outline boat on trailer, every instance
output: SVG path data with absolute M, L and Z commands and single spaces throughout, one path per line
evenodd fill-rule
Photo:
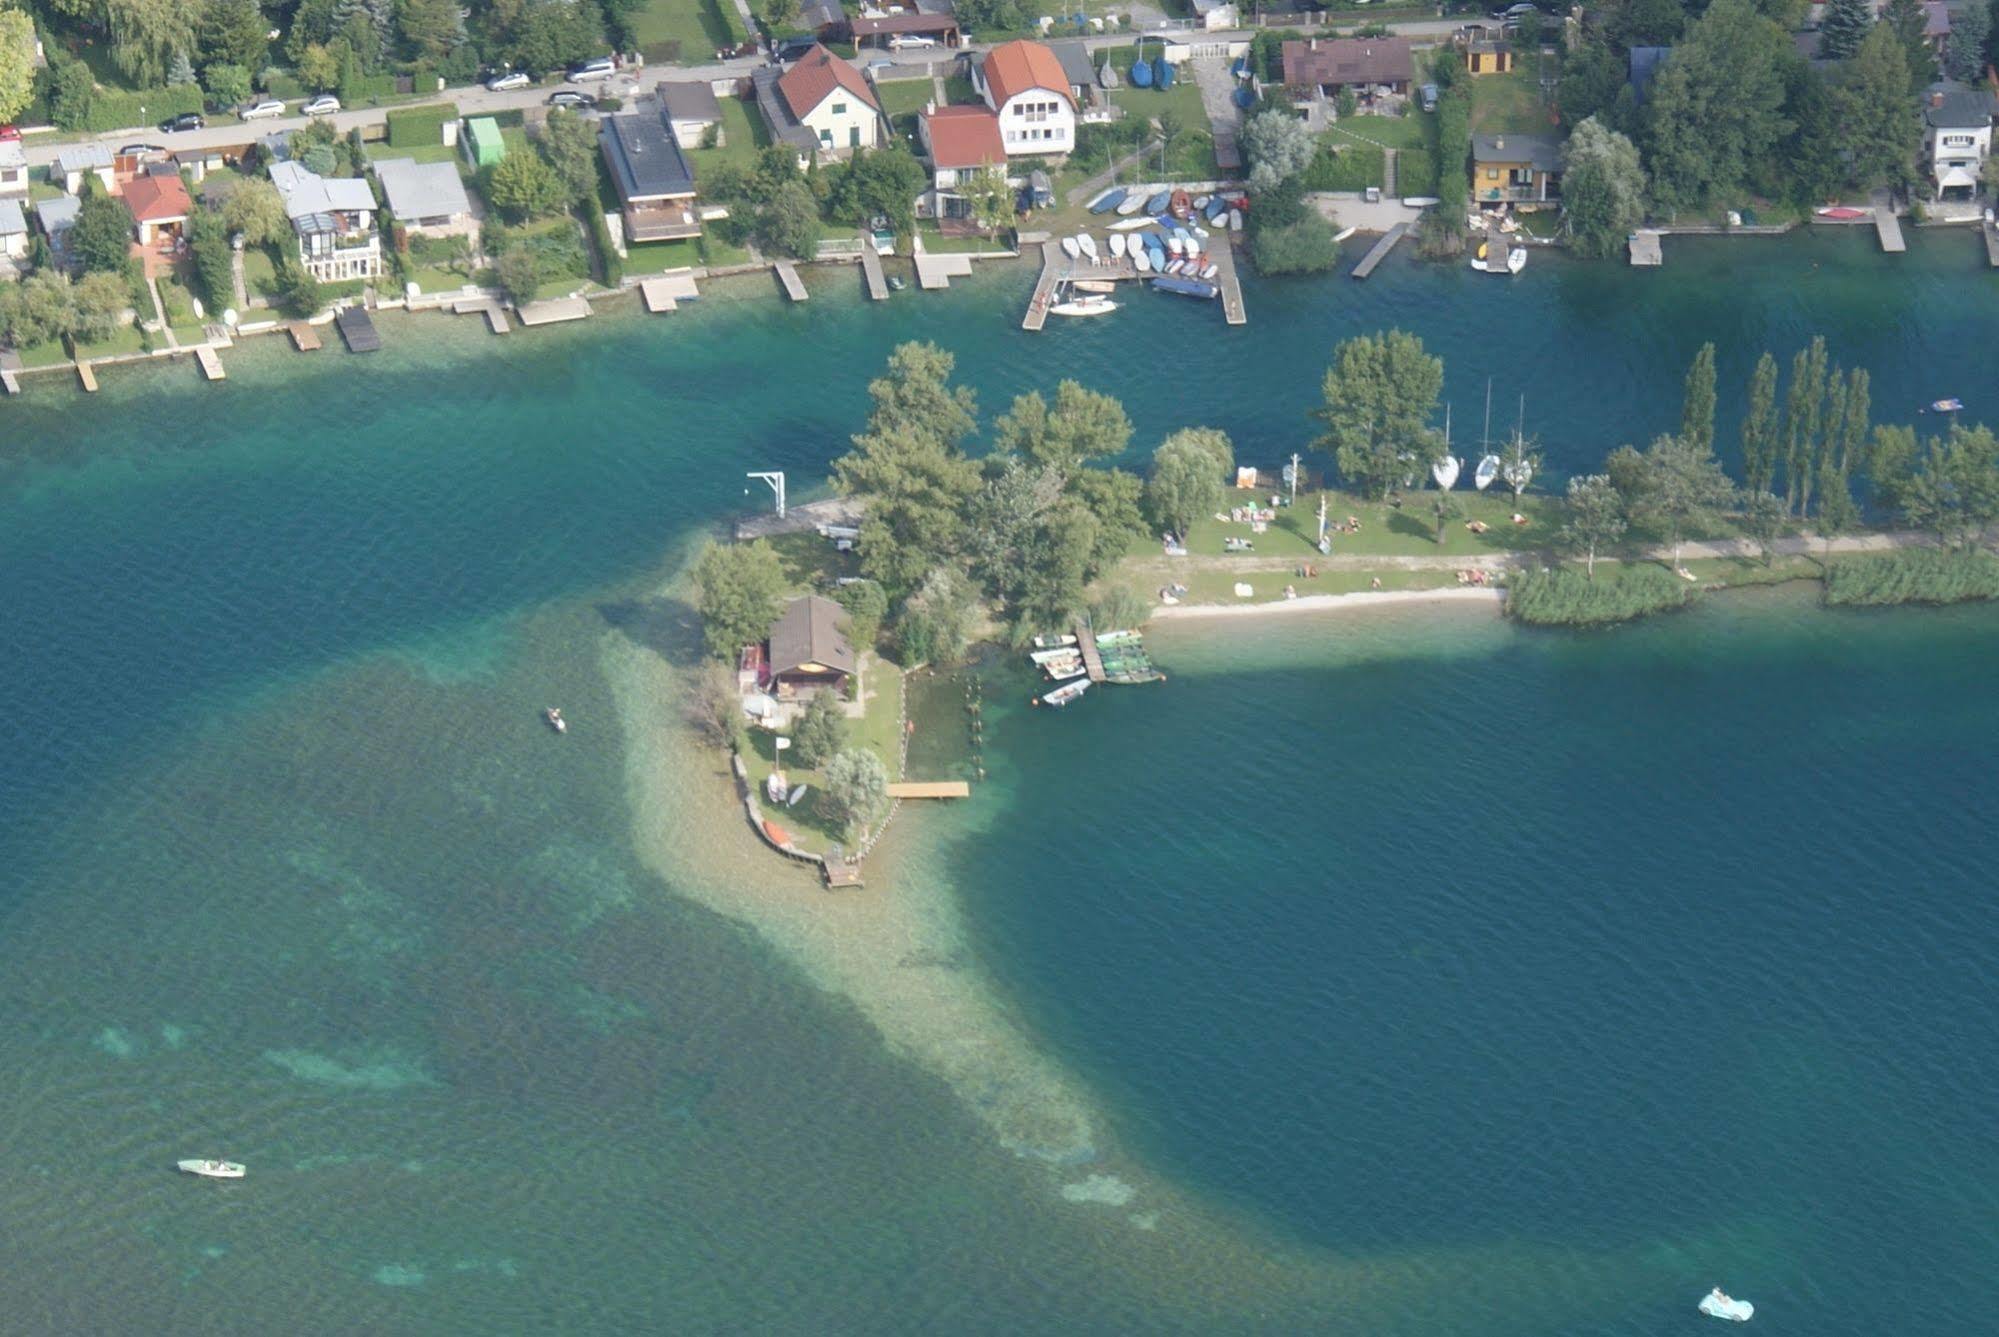
M 1162 276 L 1152 280 L 1153 287 L 1162 291 L 1198 299 L 1213 299 L 1219 296 L 1220 290 L 1216 285 L 1197 279 L 1178 276 Z
M 1456 457 L 1447 454 L 1433 463 L 1431 471 L 1434 480 L 1439 488 L 1446 491 L 1451 489 L 1460 476 L 1462 461 Z

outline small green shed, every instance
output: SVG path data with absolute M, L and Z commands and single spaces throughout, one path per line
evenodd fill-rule
M 506 152 L 501 130 L 492 117 L 469 118 L 464 127 L 463 148 L 467 160 L 475 169 L 489 167 L 501 161 Z

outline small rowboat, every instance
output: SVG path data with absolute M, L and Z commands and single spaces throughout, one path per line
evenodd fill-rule
M 1061 707 L 1078 698 L 1090 687 L 1090 680 L 1086 677 L 1067 682 L 1047 692 L 1035 700 L 1035 704 Z
M 1093 238 L 1088 233 L 1078 234 L 1077 243 L 1083 257 L 1094 263 L 1098 260 L 1098 252 Z
M 1108 239 L 1108 243 L 1111 256 L 1115 259 L 1123 258 L 1126 252 L 1127 239 L 1123 233 L 1112 233 Z
M 1828 206 L 1815 209 L 1815 216 L 1830 221 L 1848 222 L 1861 220 L 1870 216 L 1871 210 L 1845 206 Z
M 1068 286 L 1074 291 L 1085 293 L 1109 295 L 1116 291 L 1116 285 L 1114 281 L 1108 280 L 1086 280 L 1073 280 Z
M 544 710 L 544 720 L 559 734 L 566 733 L 566 723 L 559 709 L 551 707 Z
M 1077 645 L 1077 637 L 1072 634 L 1044 634 L 1033 637 L 1032 644 L 1037 649 L 1048 649 L 1073 646 Z
M 246 1173 L 245 1166 L 240 1163 L 206 1159 L 186 1159 L 177 1162 L 177 1169 L 182 1172 L 213 1179 L 242 1179 Z

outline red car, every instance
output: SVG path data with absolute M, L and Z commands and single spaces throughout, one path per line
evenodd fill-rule
M 19 142 L 22 137 L 19 128 L 12 124 L 0 125 L 0 142 Z

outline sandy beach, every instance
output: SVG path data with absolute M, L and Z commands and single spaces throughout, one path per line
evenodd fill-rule
M 1334 595 L 1309 595 L 1295 599 L 1233 604 L 1191 604 L 1163 605 L 1155 608 L 1152 615 L 1155 620 L 1255 616 L 1339 611 L 1422 603 L 1448 603 L 1489 604 L 1495 612 L 1503 605 L 1504 593 L 1498 588 L 1465 586 L 1423 590 L 1383 590 Z

